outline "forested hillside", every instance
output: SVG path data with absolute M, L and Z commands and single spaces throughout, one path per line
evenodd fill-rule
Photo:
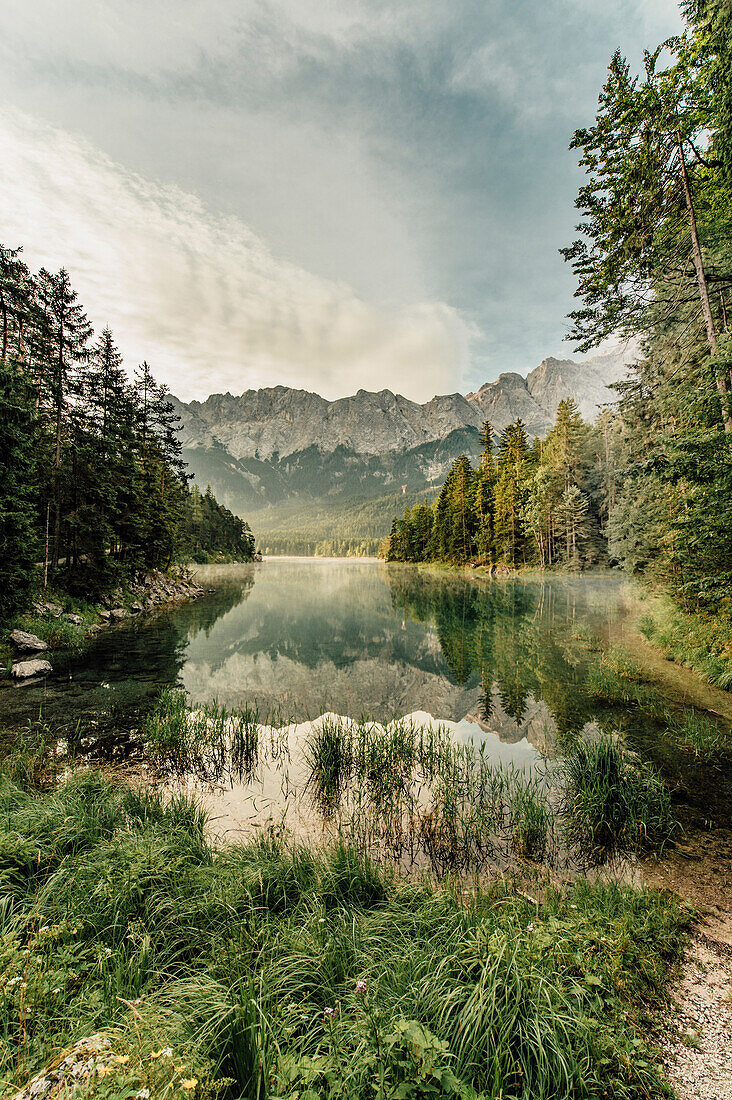
M 495 459 L 488 445 L 476 471 L 463 456 L 455 463 L 434 508 L 417 508 L 394 522 L 387 555 L 398 560 L 447 559 L 549 565 L 557 561 L 581 565 L 607 558 L 666 590 L 685 607 L 726 610 L 732 597 L 732 352 L 730 287 L 732 280 L 732 22 L 727 0 L 686 3 L 687 32 L 646 55 L 642 75 L 634 76 L 619 53 L 612 58 L 594 124 L 576 132 L 573 143 L 587 176 L 575 202 L 581 215 L 577 239 L 563 251 L 577 275 L 579 305 L 572 315 L 572 340 L 579 350 L 588 351 L 612 334 L 641 340 L 641 353 L 627 380 L 617 384 L 618 404 L 593 426 L 584 423 L 570 401 L 560 405 L 556 424 L 544 443 L 529 442 L 518 420 L 503 431 Z
M 210 493 L 190 492 L 178 435 L 179 421 L 164 387 L 157 385 L 146 361 L 129 381 L 111 331 L 107 327 L 96 337 L 66 271 L 30 273 L 19 249 L 0 249 L 0 609 L 4 615 L 23 605 L 40 572 L 41 584 L 59 583 L 77 594 L 94 595 L 144 570 L 169 567 L 175 559 L 219 553 L 251 559 L 254 542 L 247 525 L 218 504 Z

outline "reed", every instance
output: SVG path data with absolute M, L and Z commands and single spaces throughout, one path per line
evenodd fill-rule
M 562 795 L 561 811 L 569 841 L 580 855 L 595 863 L 602 863 L 616 856 L 652 849 L 661 849 L 676 832 L 669 794 L 655 768 L 629 753 L 613 738 L 604 735 L 595 741 L 580 740 L 561 763 Z

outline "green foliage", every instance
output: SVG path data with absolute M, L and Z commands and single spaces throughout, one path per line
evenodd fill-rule
M 654 599 L 649 602 L 646 610 L 639 623 L 640 631 L 670 659 L 694 669 L 711 683 L 727 690 L 732 690 L 732 618 L 730 614 L 729 599 L 725 599 L 715 615 L 707 610 L 691 612 L 677 608 L 669 599 Z
M 209 485 L 202 495 L 195 483 L 187 494 L 184 505 L 182 546 L 178 556 L 184 556 L 199 564 L 204 564 L 221 557 L 229 560 L 250 561 L 254 559 L 255 547 L 254 538 L 248 524 L 217 502 Z
M 652 766 L 633 757 L 615 740 L 604 736 L 596 741 L 580 740 L 563 761 L 561 766 L 565 786 L 563 811 L 571 840 L 595 862 L 601 863 L 613 856 L 660 847 L 676 832 L 669 795 L 660 776 Z
M 33 444 L 37 420 L 33 410 L 31 385 L 25 377 L 3 359 L 0 363 L 0 617 L 9 617 L 26 602 L 33 582 L 33 573 L 39 545 L 37 525 L 37 455 Z M 0 278 L 8 263 L 7 252 L 0 247 Z
M 131 791 L 88 773 L 70 776 L 49 794 L 30 793 L 5 778 L 0 786 L 0 865 L 4 899 L 0 911 L 0 1081 L 10 1093 L 76 1039 L 103 1031 L 112 1047 L 98 1059 L 102 1069 L 79 1086 L 79 1097 L 157 1095 L 277 1097 L 281 1100 L 332 1097 L 510 1096 L 551 1100 L 608 1092 L 620 1096 L 651 1095 L 664 1089 L 645 1026 L 648 1006 L 661 1004 L 671 964 L 680 955 L 687 916 L 668 898 L 646 891 L 600 883 L 551 892 L 537 905 L 501 886 L 463 896 L 394 878 L 348 847 L 311 851 L 270 836 L 212 849 L 206 841 L 201 812 L 184 799 L 168 803 L 155 791 Z
M 595 124 L 576 133 L 573 142 L 587 175 L 576 204 L 582 215 L 577 240 L 563 252 L 576 272 L 581 306 L 572 315 L 574 341 L 587 350 L 612 332 L 640 338 L 642 351 L 627 381 L 620 383 L 617 413 L 605 427 L 607 522 L 610 556 L 651 584 L 663 587 L 684 609 L 716 611 L 732 594 L 732 360 L 729 351 L 730 289 L 732 285 L 732 253 L 730 246 L 732 181 L 728 140 L 732 107 L 726 63 L 732 49 L 729 0 L 684 3 L 685 33 L 646 54 L 642 76 L 636 78 L 619 52 L 612 57 Z M 716 679 L 728 671 L 717 667 Z
M 521 420 L 509 424 L 501 435 L 495 460 L 492 452 L 491 427 L 485 424 L 481 439 L 484 447 L 478 467 L 473 470 L 465 454 L 455 461 L 433 506 L 421 502 L 405 510 L 401 520 L 395 517 L 384 553 L 387 560 L 408 562 L 441 561 L 462 564 L 472 561 L 515 567 L 533 563 L 545 568 L 557 563 L 579 568 L 600 561 L 604 553 L 603 510 L 607 511 L 602 484 L 604 470 L 598 430 L 583 422 L 573 401 L 566 400 L 559 403 L 556 423 L 543 445 L 537 441 L 530 447 Z
M 209 490 L 201 501 L 189 493 L 178 433 L 180 423 L 165 388 L 158 385 L 144 362 L 130 383 L 110 329 L 104 328 L 97 342 L 65 268 L 55 275 L 43 269 L 34 276 L 20 259 L 19 252 L 0 247 L 0 316 L 3 324 L 0 365 L 0 613 L 8 615 L 26 604 L 40 562 L 43 585 L 57 584 L 79 596 L 113 589 L 128 577 L 155 568 L 167 569 L 172 561 L 188 553 L 217 553 L 252 560 L 253 542 L 248 526 L 216 503 Z

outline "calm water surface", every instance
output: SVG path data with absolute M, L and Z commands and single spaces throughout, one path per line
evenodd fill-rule
M 291 559 L 246 566 L 200 567 L 199 578 L 212 592 L 193 603 L 102 631 L 82 654 L 54 654 L 55 675 L 35 684 L 0 684 L 0 724 L 17 728 L 40 716 L 71 738 L 75 748 L 114 759 L 127 758 L 140 742 L 133 736 L 164 688 L 182 687 L 193 704 L 216 702 L 232 709 L 254 707 L 273 727 L 306 722 L 328 712 L 354 719 L 368 717 L 380 723 L 416 714 L 449 724 L 455 741 L 479 741 L 489 759 L 523 767 L 558 750 L 582 730 L 620 731 L 631 745 L 670 775 L 672 788 L 704 818 L 727 819 L 729 810 L 727 775 L 671 756 L 663 737 L 665 709 L 687 705 L 661 683 L 654 685 L 653 698 L 628 705 L 605 704 L 588 689 L 592 670 L 606 649 L 633 634 L 631 605 L 621 576 L 484 581 L 371 562 Z M 240 808 L 252 798 L 281 804 L 292 784 L 280 767 L 274 794 L 274 772 L 262 772 L 257 781 L 230 781 L 223 810 L 235 821 L 249 818 Z
M 193 702 L 217 701 L 231 708 L 254 704 L 262 713 L 299 721 L 332 711 L 355 718 L 368 715 L 381 721 L 423 710 L 440 720 L 477 722 L 511 744 L 526 739 L 537 746 L 554 729 L 576 728 L 595 716 L 581 686 L 597 645 L 621 636 L 629 615 L 621 580 L 610 577 L 476 583 L 466 578 L 420 573 L 414 568 L 353 561 L 283 560 L 248 566 L 200 567 L 198 577 L 215 591 L 192 604 L 102 632 L 82 655 L 55 655 L 56 674 L 43 683 L 0 687 L 0 717 L 14 725 L 40 713 L 67 729 L 80 722 L 134 727 L 164 687 L 183 686 Z

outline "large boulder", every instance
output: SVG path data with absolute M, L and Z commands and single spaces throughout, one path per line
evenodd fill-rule
M 11 669 L 11 676 L 16 679 L 21 680 L 47 675 L 53 671 L 51 665 L 47 660 L 41 659 L 31 659 L 14 664 Z
M 24 652 L 42 652 L 48 650 L 48 643 L 44 641 L 34 634 L 24 631 L 15 629 L 10 634 L 10 640 L 17 650 Z

